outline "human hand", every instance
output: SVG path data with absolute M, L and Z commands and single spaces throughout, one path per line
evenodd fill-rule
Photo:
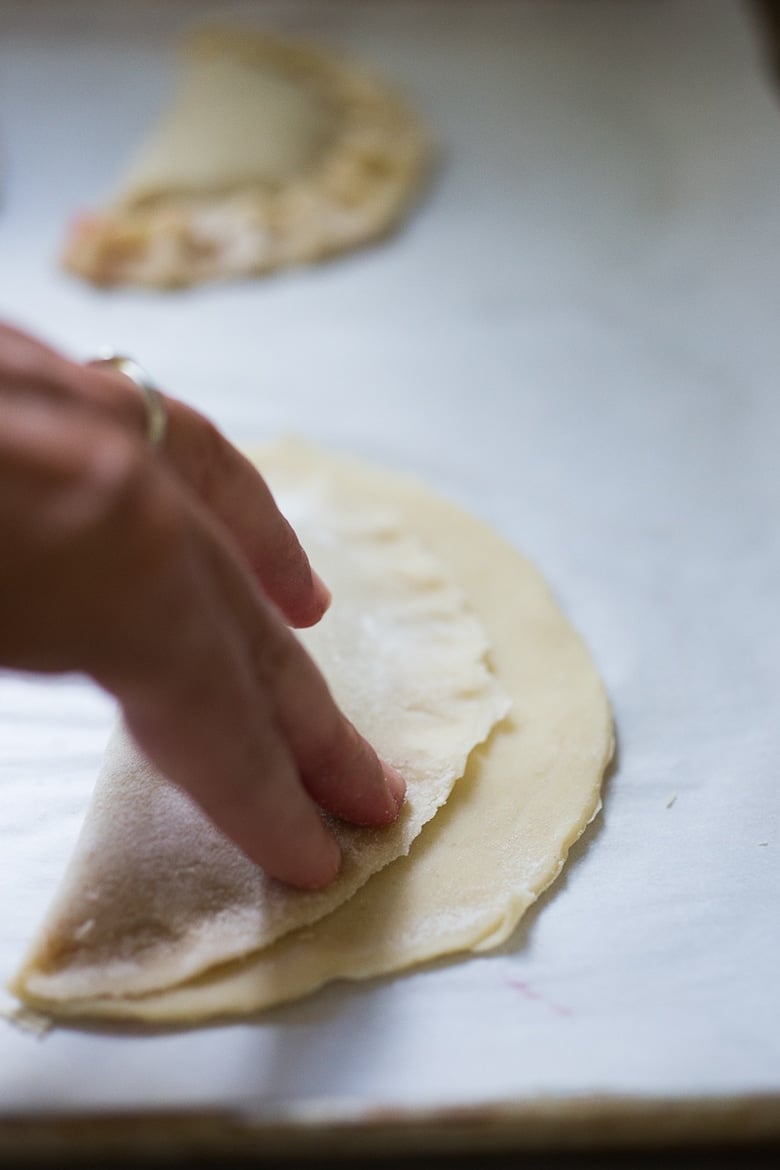
M 145 439 L 146 413 L 139 389 L 119 372 L 77 365 L 22 333 L 0 327 L 0 665 L 38 672 L 84 671 L 117 697 L 136 743 L 161 772 L 188 791 L 220 829 L 267 872 L 285 882 L 307 888 L 327 886 L 339 870 L 340 850 L 319 809 L 361 825 L 382 826 L 394 821 L 403 800 L 404 780 L 378 757 L 337 708 L 319 671 L 288 627 L 314 625 L 324 613 L 330 599 L 258 472 L 206 419 L 182 403 L 167 397 L 168 426 L 163 444 L 153 449 Z

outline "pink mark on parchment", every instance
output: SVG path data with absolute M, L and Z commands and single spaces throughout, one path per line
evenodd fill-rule
M 548 999 L 542 994 L 525 981 L 514 979 L 509 979 L 508 985 L 522 994 L 526 999 L 538 1002 L 544 1005 L 555 1014 L 562 1017 L 570 1017 L 574 1014 L 571 1008 Z

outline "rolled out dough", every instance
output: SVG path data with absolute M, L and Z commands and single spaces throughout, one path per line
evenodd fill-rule
M 178 983 L 221 963 L 264 947 L 291 930 L 312 923 L 345 901 L 374 873 L 404 853 L 462 776 L 470 753 L 506 713 L 510 700 L 486 664 L 487 640 L 462 591 L 420 541 L 402 527 L 397 511 L 353 499 L 347 509 L 334 495 L 329 475 L 313 458 L 306 476 L 274 483 L 281 504 L 335 595 L 331 610 L 317 626 L 298 634 L 322 669 L 340 706 L 382 755 L 405 776 L 408 796 L 397 823 L 379 831 L 333 822 L 343 853 L 342 871 L 326 891 L 295 891 L 268 877 L 222 836 L 184 793 L 156 774 L 120 727 L 110 743 L 83 831 L 59 894 L 18 983 L 23 994 L 61 1000 L 106 994 L 137 995 Z
M 401 217 L 421 184 L 430 153 L 427 137 L 417 120 L 386 86 L 329 52 L 245 28 L 201 30 L 185 41 L 180 79 L 169 108 L 119 183 L 117 194 L 104 211 L 76 219 L 66 241 L 63 259 L 66 268 L 95 283 L 178 287 L 209 280 L 255 274 L 288 265 L 313 261 L 384 235 Z
M 17 980 L 15 990 L 27 1003 L 61 1017 L 134 1019 L 141 1021 L 193 1023 L 209 1018 L 251 1013 L 301 996 L 334 979 L 357 979 L 390 973 L 454 951 L 486 950 L 506 940 L 527 908 L 561 871 L 567 852 L 599 810 L 601 782 L 613 750 L 612 723 L 606 696 L 584 645 L 556 606 L 537 571 L 497 534 L 416 482 L 287 444 L 263 455 L 260 463 L 273 486 L 282 489 L 323 476 L 346 515 L 355 502 L 401 514 L 404 529 L 422 539 L 461 584 L 490 638 L 492 665 L 512 700 L 511 712 L 469 759 L 467 769 L 444 809 L 427 825 L 409 852 L 371 878 L 351 899 L 312 925 L 296 930 L 252 955 L 216 966 L 195 977 L 140 995 L 91 991 L 83 995 L 50 996 L 33 959 Z

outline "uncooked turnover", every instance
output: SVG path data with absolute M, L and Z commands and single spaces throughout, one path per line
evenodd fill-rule
M 379 748 L 410 777 L 410 808 L 402 825 L 386 834 L 344 829 L 361 877 L 312 910 L 312 895 L 266 886 L 175 789 L 150 775 L 126 742 L 109 754 L 87 824 L 62 890 L 13 988 L 24 1001 L 55 1016 L 191 1023 L 214 1017 L 247 1014 L 306 994 L 334 979 L 358 979 L 398 971 L 446 953 L 489 949 L 507 939 L 525 911 L 559 873 L 569 849 L 599 809 L 601 781 L 613 749 L 612 723 L 606 697 L 588 654 L 533 567 L 491 529 L 413 481 L 290 443 L 259 453 L 258 462 L 321 566 L 326 546 L 332 544 L 331 570 L 366 576 L 331 627 L 311 634 L 310 649 L 328 660 L 355 624 L 355 604 L 380 617 L 378 638 L 400 639 L 405 666 L 376 672 L 377 695 L 385 686 L 412 717 L 380 719 Z M 170 898 L 171 839 L 181 838 L 181 816 L 196 836 L 188 867 L 178 862 L 177 893 Z M 346 708 L 367 686 L 353 653 L 347 674 L 333 688 Z M 150 795 L 157 800 L 158 839 L 138 839 Z M 387 618 L 388 599 L 371 601 L 392 562 L 402 579 L 390 584 L 392 620 Z M 378 841 L 381 857 L 361 869 L 361 852 Z M 117 859 L 118 834 L 111 835 L 111 824 L 120 824 L 126 845 Z M 258 891 L 270 918 L 256 915 Z M 160 888 L 150 892 L 149 867 Z M 343 581 L 330 577 L 337 598 Z M 433 775 L 445 760 L 446 779 Z

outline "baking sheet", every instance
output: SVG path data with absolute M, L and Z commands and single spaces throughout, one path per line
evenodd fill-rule
M 517 1117 L 594 1100 L 650 1107 L 660 1099 L 706 1106 L 758 1095 L 764 1126 L 780 1112 L 779 812 L 780 554 L 778 544 L 780 113 L 747 12 L 735 3 L 420 2 L 364 3 L 13 3 L 0 1 L 0 80 L 3 205 L 0 217 L 0 312 L 85 358 L 107 343 L 137 356 L 167 388 L 205 410 L 239 443 L 288 431 L 416 473 L 493 524 L 537 562 L 592 650 L 613 699 L 621 749 L 602 815 L 575 850 L 563 876 L 499 953 L 433 965 L 401 978 L 334 987 L 252 1023 L 152 1035 L 57 1030 L 41 1040 L 0 1021 L 0 1117 L 192 1111 L 320 1132 L 334 1121 L 393 1115 L 411 1124 L 440 1110 L 507 1107 Z M 231 12 L 347 48 L 400 83 L 432 125 L 442 147 L 440 173 L 415 217 L 393 241 L 335 263 L 258 282 L 172 295 L 95 292 L 58 273 L 53 260 L 66 218 L 109 187 L 115 169 L 168 90 L 174 34 L 200 17 Z M 44 909 L 74 840 L 112 716 L 111 703 L 80 678 L 46 681 L 0 675 L 0 976 L 10 974 Z

